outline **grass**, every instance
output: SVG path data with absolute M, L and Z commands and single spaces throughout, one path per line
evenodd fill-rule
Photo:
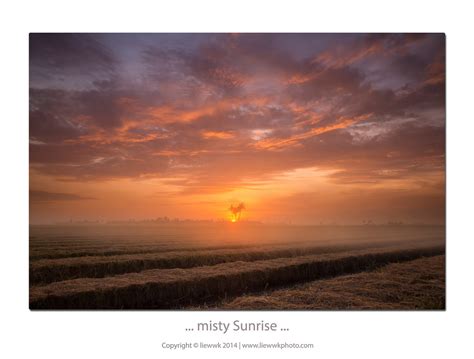
M 43 286 L 30 287 L 30 309 L 161 309 L 178 308 L 189 305 L 204 305 L 215 302 L 224 298 L 300 282 L 371 270 L 389 263 L 408 261 L 424 256 L 440 255 L 444 253 L 444 246 L 430 247 L 407 247 L 403 249 L 397 248 L 355 250 L 348 252 L 280 258 L 247 262 L 238 261 L 208 266 L 203 266 L 187 269 L 155 269 L 103 278 L 83 278 L 56 282 Z

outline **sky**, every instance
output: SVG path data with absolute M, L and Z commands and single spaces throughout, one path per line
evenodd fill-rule
M 390 222 L 445 224 L 445 34 L 118 34 L 30 34 L 29 91 L 30 223 L 52 223 L 64 221 L 150 219 L 160 217 L 219 220 L 231 218 L 229 206 L 245 203 L 241 219 L 271 223 L 316 224 L 359 224 L 369 221 L 380 224 Z

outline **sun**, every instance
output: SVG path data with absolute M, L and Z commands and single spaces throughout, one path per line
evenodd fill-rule
M 245 206 L 243 202 L 241 202 L 237 205 L 231 204 L 231 205 L 228 210 L 230 211 L 230 220 L 233 224 L 234 223 L 240 220 L 242 211 L 245 209 Z

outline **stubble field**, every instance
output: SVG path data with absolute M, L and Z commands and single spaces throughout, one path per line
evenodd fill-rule
M 293 310 L 332 309 L 444 309 L 444 227 L 438 226 L 272 226 L 241 223 L 235 224 L 220 223 L 203 225 L 189 224 L 144 225 L 90 225 L 30 226 L 30 309 L 128 309 L 257 310 L 288 309 Z

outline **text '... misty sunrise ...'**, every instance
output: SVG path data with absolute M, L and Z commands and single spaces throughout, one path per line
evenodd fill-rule
M 279 328 L 277 323 L 273 322 L 267 322 L 263 321 L 255 322 L 242 322 L 238 320 L 234 320 L 233 322 L 225 322 L 221 321 L 215 322 L 211 321 L 207 322 L 198 322 L 195 327 L 187 328 L 184 330 L 188 331 L 215 332 L 220 332 L 224 334 L 230 331 L 237 332 L 258 332 L 283 331 L 288 331 L 288 328 Z

